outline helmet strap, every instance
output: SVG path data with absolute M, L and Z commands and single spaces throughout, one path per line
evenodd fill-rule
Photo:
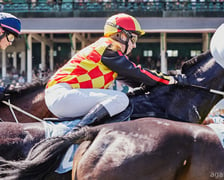
M 125 45 L 125 49 L 124 54 L 126 54 L 128 49 L 128 44 L 129 40 L 132 36 L 131 32 L 129 31 L 128 31 L 122 27 L 113 23 L 109 22 L 107 22 L 107 25 L 114 27 L 120 30 L 122 31 L 120 32 L 122 32 L 127 36 L 127 40 L 125 41 L 121 40 L 124 42 L 118 41 Z
M 0 34 L 0 40 L 1 40 L 5 37 L 6 33 L 6 32 L 5 30 L 1 36 Z M 4 29 L 0 26 L 0 27 L 2 30 Z
M 124 54 L 126 54 L 128 49 L 128 47 L 129 37 L 127 35 L 127 40 L 126 41 Z
M 122 27 L 118 25 L 117 24 L 117 29 L 121 30 L 126 36 L 127 38 L 125 42 L 125 49 L 124 54 L 126 54 L 127 53 L 129 40 L 132 36 L 131 32 L 129 31 L 128 31 Z

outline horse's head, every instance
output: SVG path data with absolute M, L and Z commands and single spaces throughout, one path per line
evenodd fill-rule
M 224 70 L 215 60 L 209 51 L 193 58 L 185 63 L 182 68 L 182 73 L 186 74 L 187 77 L 190 84 L 202 87 L 205 87 L 205 89 L 213 89 L 217 90 L 222 91 L 224 90 Z M 197 118 L 197 122 L 202 122 L 212 108 L 218 101 L 222 99 L 223 96 L 210 93 L 208 91 L 193 87 L 189 86 L 190 87 L 184 87 L 185 90 L 182 90 L 183 100 L 189 105 L 184 108 L 187 108 L 186 112 L 190 121 L 194 123 Z M 182 100 L 177 100 L 178 102 Z
M 217 29 L 213 36 L 211 40 L 210 47 L 210 51 L 209 51 L 190 60 L 183 66 L 183 73 L 187 74 L 191 83 L 195 83 L 208 88 L 213 89 L 220 90 L 224 90 L 224 41 L 222 41 L 224 32 L 224 24 L 221 24 Z M 193 76 L 190 75 L 193 74 Z
M 188 79 L 189 82 L 193 85 L 197 85 L 211 89 L 221 90 L 220 91 L 224 90 L 224 70 L 215 60 L 212 56 L 210 52 L 211 51 L 209 51 L 195 57 L 184 63 L 183 67 L 182 68 L 182 73 L 187 75 Z

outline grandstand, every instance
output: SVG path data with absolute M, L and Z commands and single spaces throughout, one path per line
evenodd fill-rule
M 209 49 L 210 40 L 216 28 L 223 23 L 224 9 L 223 1 L 201 0 L 197 1 L 193 0 L 189 1 L 183 0 L 140 0 L 136 1 L 118 0 L 64 0 L 60 1 L 48 0 L 8 0 L 0 3 L 0 10 L 3 12 L 9 12 L 20 18 L 22 22 L 22 38 L 15 42 L 14 45 L 1 52 L 0 59 L 1 74 L 3 79 L 7 78 L 8 74 L 13 66 L 20 73 L 25 72 L 27 81 L 31 82 L 33 78 L 33 73 L 34 69 L 41 69 L 41 71 L 49 69 L 53 71 L 71 57 L 71 55 L 103 35 L 103 28 L 106 18 L 113 14 L 120 12 L 125 12 L 137 17 L 146 33 L 138 42 L 137 47 L 131 55 L 132 60 L 152 69 L 157 69 L 165 72 L 175 69 L 179 69 L 182 63 L 189 58 Z
M 55 11 L 58 10 L 64 13 L 66 12 L 70 12 L 70 16 L 92 16 L 93 12 L 95 17 L 97 14 L 100 16 L 110 13 L 119 12 L 129 11 L 133 13 L 137 14 L 141 16 L 149 16 L 152 11 L 158 15 L 162 15 L 170 11 L 184 11 L 184 15 L 187 12 L 194 12 L 195 15 L 199 15 L 202 11 L 203 12 L 219 12 L 215 14 L 220 14 L 220 12 L 224 12 L 223 1 L 217 1 L 209 0 L 211 1 L 199 0 L 198 1 L 194 0 L 189 1 L 183 0 L 136 0 L 138 1 L 130 0 L 131 1 L 125 0 L 65 0 L 9 0 L 3 2 L 6 2 L 1 4 L 4 6 L 4 11 L 13 13 L 17 12 L 22 13 L 32 12 L 36 13 L 41 12 L 48 12 L 50 15 L 51 11 L 54 17 Z

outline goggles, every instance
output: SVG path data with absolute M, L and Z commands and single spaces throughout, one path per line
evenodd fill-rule
M 13 43 L 14 39 L 15 41 L 15 36 L 13 34 L 6 32 L 6 37 L 8 42 Z
M 138 37 L 137 36 L 133 36 L 133 34 L 130 38 L 130 39 L 133 44 L 137 44 L 136 43 L 138 39 Z

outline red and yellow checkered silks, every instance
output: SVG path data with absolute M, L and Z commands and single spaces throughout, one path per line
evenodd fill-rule
M 66 83 L 70 84 L 72 88 L 94 88 L 105 89 L 109 87 L 117 76 L 117 73 L 114 72 L 106 67 L 101 61 L 102 54 L 103 54 L 105 50 L 112 42 L 111 38 L 107 38 L 103 37 L 104 38 L 101 38 L 97 41 L 89 46 L 85 48 L 72 57 L 66 64 L 55 73 L 49 81 L 47 85 L 47 89 L 48 88 L 58 83 Z

